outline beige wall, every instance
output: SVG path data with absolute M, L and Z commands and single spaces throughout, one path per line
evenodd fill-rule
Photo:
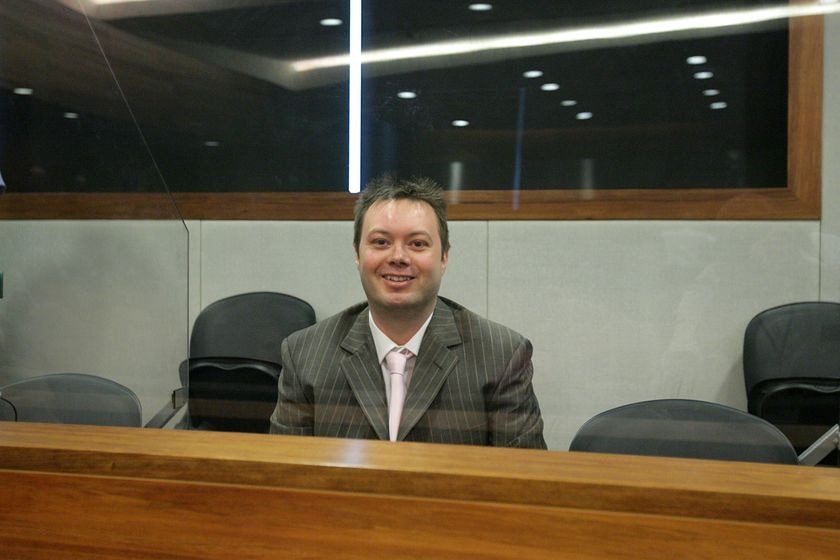
M 819 261 L 818 222 L 454 222 L 451 226 L 452 253 L 441 293 L 523 333 L 534 342 L 535 385 L 546 419 L 549 446 L 563 450 L 578 426 L 602 409 L 637 400 L 670 396 L 706 399 L 744 408 L 745 400 L 740 362 L 742 335 L 747 322 L 757 311 L 781 303 L 818 298 Z M 192 222 L 189 229 L 200 241 L 200 298 L 193 297 L 193 311 L 229 294 L 258 290 L 286 291 L 310 301 L 321 319 L 363 298 L 353 261 L 350 223 Z
M 0 300 L 0 386 L 17 379 L 46 373 L 69 372 L 96 374 L 122 382 L 139 394 L 146 418 L 164 404 L 166 396 L 177 381 L 177 363 L 187 352 L 187 233 L 182 222 L 91 221 L 0 221 L 0 268 L 4 273 L 4 298 Z

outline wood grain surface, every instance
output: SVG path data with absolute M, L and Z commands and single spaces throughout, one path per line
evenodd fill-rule
M 671 558 L 792 558 L 807 550 L 808 558 L 837 558 L 840 545 L 840 478 L 839 469 L 543 451 L 242 434 L 13 423 L 0 423 L 0 481 L 6 506 L 0 510 L 5 558 L 374 558 L 649 558 L 656 553 Z

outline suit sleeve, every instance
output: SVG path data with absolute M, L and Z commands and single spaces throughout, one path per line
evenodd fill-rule
M 282 342 L 281 349 L 282 370 L 278 382 L 278 401 L 275 410 L 270 419 L 270 433 L 289 435 L 314 435 L 314 423 L 313 402 L 311 391 L 307 391 L 306 387 L 297 370 L 289 344 L 288 338 Z
M 543 435 L 543 422 L 538 402 L 532 386 L 533 368 L 531 359 L 532 351 L 531 342 L 521 337 L 506 368 L 499 379 L 489 404 L 490 419 L 489 420 L 490 444 L 496 446 L 543 449 L 547 448 Z

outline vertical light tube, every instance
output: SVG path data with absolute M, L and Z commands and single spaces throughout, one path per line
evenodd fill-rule
M 349 76 L 349 128 L 348 143 L 349 147 L 348 172 L 348 189 L 350 193 L 359 193 L 361 189 L 361 85 L 362 17 L 361 0 L 350 0 L 350 43 L 349 47 L 350 53 Z

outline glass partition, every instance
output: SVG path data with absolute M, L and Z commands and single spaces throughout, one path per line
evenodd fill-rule
M 141 68 L 129 69 L 120 61 L 125 52 L 114 46 L 114 37 L 82 9 L 84 3 L 37 0 L 7 0 L 0 5 L 0 166 L 5 192 L 0 198 L 4 219 L 0 221 L 0 392 L 15 408 L 19 419 L 54 421 L 95 421 L 102 406 L 121 423 L 145 423 L 170 400 L 171 391 L 179 385 L 178 365 L 187 355 L 188 311 L 188 232 L 170 195 L 168 181 L 154 154 L 153 136 L 144 109 L 155 104 L 135 104 L 133 85 L 138 79 L 157 91 Z M 107 219 L 63 220 L 62 211 L 85 202 L 87 193 L 96 193 L 112 202 Z M 30 196 L 57 207 L 50 219 L 16 211 L 16 201 Z M 151 204 L 156 208 L 154 221 L 112 218 L 141 218 L 132 209 Z M 124 416 L 139 401 L 143 414 Z M 65 375 L 34 381 L 39 376 L 71 373 L 83 376 Z
M 786 186 L 788 51 L 788 23 L 782 18 L 744 26 L 729 24 L 701 31 L 701 18 L 717 10 L 747 12 L 771 4 L 767 2 L 565 2 L 490 3 L 375 1 L 365 3 L 365 74 L 366 171 L 369 177 L 388 172 L 430 174 L 452 189 L 669 189 L 782 187 Z
M 349 56 L 350 0 L 205 0 L 191 4 L 165 1 L 44 0 L 36 5 L 86 14 L 135 119 L 143 130 L 144 142 L 187 219 L 347 219 L 353 202 L 343 194 L 381 173 L 430 175 L 451 190 L 452 216 L 463 219 L 713 219 L 816 218 L 819 213 L 819 183 L 812 146 L 819 141 L 820 24 L 817 16 L 831 9 L 829 2 L 797 2 L 693 0 L 676 4 L 656 1 L 484 3 L 438 1 L 366 0 L 358 2 L 362 53 Z M 47 187 L 34 177 L 26 177 L 27 192 L 102 193 L 114 170 L 89 171 L 81 185 L 73 172 L 90 154 L 83 140 L 52 164 L 64 177 Z M 109 197 L 86 197 L 75 215 L 95 218 L 101 210 L 129 212 Z M 32 197 L 15 201 L 33 216 L 46 213 L 51 201 Z M 361 73 L 360 96 L 353 101 L 347 78 L 357 62 Z M 125 190 L 147 188 L 144 173 L 129 173 Z M 28 162 L 16 155 L 7 172 L 19 177 Z M 155 216 L 157 207 L 137 205 L 129 213 L 142 217 Z
M 759 311 L 790 302 L 831 298 L 836 267 L 829 232 L 839 230 L 835 176 L 822 177 L 822 142 L 836 149 L 837 131 L 823 131 L 823 89 L 836 100 L 837 39 L 822 30 L 836 3 L 696 0 L 677 2 L 615 0 L 606 2 L 402 0 L 7 0 L 0 7 L 0 189 L 0 273 L 0 386 L 45 373 L 73 371 L 109 377 L 139 393 L 147 420 L 185 379 L 188 336 L 202 309 L 241 293 L 278 291 L 307 300 L 320 320 L 364 298 L 351 250 L 353 189 L 381 174 L 430 176 L 447 188 L 454 248 L 441 293 L 527 336 L 534 344 L 535 381 L 551 449 L 567 449 L 578 427 L 596 413 L 635 401 L 663 398 L 696 399 L 747 410 L 742 343 L 747 324 Z M 360 27 L 361 52 L 350 49 L 354 26 Z

